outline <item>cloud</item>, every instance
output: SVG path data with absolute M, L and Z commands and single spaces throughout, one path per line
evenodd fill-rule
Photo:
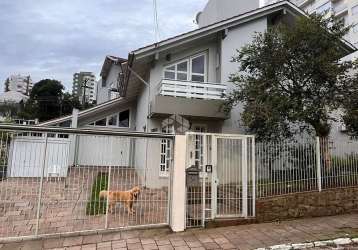
M 30 74 L 35 81 L 45 78 L 60 79 L 69 91 L 71 89 L 73 72 L 82 71 L 92 71 L 98 74 L 104 59 L 105 55 L 109 54 L 126 57 L 128 52 L 142 46 L 152 43 L 154 40 L 152 0 L 100 0 L 59 0 L 55 1 L 45 0 L 0 0 L 0 84 L 2 84 L 9 75 L 17 73 Z M 160 37 L 164 39 L 195 28 L 193 21 L 196 13 L 204 7 L 206 0 L 157 0 L 160 32 Z

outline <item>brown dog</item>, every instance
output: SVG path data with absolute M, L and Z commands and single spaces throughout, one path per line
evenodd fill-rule
M 133 204 L 137 199 L 141 191 L 139 187 L 134 187 L 130 190 L 126 191 L 110 191 L 102 190 L 99 194 L 99 198 L 108 198 L 109 209 L 112 213 L 116 203 L 119 202 L 123 202 L 126 206 L 128 210 L 128 213 L 133 214 L 134 214 Z

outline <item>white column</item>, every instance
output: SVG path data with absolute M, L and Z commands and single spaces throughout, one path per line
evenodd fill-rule
M 321 155 L 320 142 L 320 138 L 318 137 L 316 137 L 316 159 L 317 181 L 318 191 L 321 192 L 322 190 L 322 183 L 321 179 L 322 175 L 321 174 Z
M 174 166 L 172 172 L 172 177 L 171 200 L 171 215 L 170 226 L 174 232 L 180 232 L 185 230 L 185 216 L 186 182 L 186 175 L 185 171 L 186 167 L 186 136 L 182 135 L 175 135 L 174 160 Z
M 77 135 L 71 134 L 70 137 L 70 143 L 71 141 L 70 148 L 70 152 L 69 165 L 72 165 L 77 164 L 77 156 L 78 152 L 77 147 L 78 142 L 77 141 Z M 71 128 L 77 128 L 78 126 L 78 118 L 79 110 L 77 109 L 73 109 L 72 116 Z

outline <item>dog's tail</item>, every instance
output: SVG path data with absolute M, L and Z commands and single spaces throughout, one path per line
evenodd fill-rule
M 104 190 L 102 190 L 103 191 L 100 191 L 99 196 L 100 200 L 102 198 L 107 198 L 108 194 L 108 191 Z

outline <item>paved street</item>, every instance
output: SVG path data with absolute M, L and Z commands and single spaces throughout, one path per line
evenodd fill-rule
M 271 223 L 247 225 L 210 229 L 199 229 L 189 230 L 183 233 L 172 233 L 167 229 L 125 231 L 117 233 L 92 235 L 50 239 L 38 241 L 30 241 L 18 243 L 5 244 L 1 245 L 1 250 L 31 249 L 81 249 L 85 250 L 96 249 L 126 249 L 130 250 L 139 249 L 198 249 L 253 249 L 288 243 L 302 243 L 349 237 L 354 238 L 358 238 L 358 214 L 296 220 L 277 223 Z M 338 249 L 355 249 L 354 245 Z M 322 249 L 331 249 L 326 247 Z

